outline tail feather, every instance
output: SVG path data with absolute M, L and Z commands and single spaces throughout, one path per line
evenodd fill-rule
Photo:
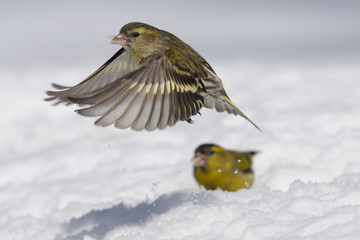
M 225 96 L 217 97 L 212 95 L 206 95 L 204 99 L 205 101 L 204 106 L 207 108 L 215 108 L 218 112 L 222 112 L 226 111 L 230 114 L 239 115 L 247 120 L 261 132 L 262 132 L 262 130 L 240 110 L 239 110 L 225 94 Z
M 231 113 L 233 113 L 233 114 L 242 116 L 244 118 L 250 122 L 251 123 L 261 132 L 263 131 L 251 120 L 240 110 L 237 108 L 227 96 L 225 96 L 223 97 L 227 104 L 228 104 L 236 111 Z

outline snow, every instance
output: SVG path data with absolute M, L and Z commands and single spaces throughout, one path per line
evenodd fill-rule
M 194 124 L 182 122 L 162 131 L 140 132 L 93 126 L 95 119 L 82 117 L 74 113 L 75 107 L 53 106 L 42 100 L 51 83 L 76 84 L 89 73 L 89 69 L 37 69 L 18 71 L 7 69 L 0 70 L 0 77 L 2 89 L 0 136 L 0 233 L 1 239 L 82 239 L 86 240 L 99 239 L 113 240 L 122 239 L 358 239 L 360 235 L 360 122 L 358 85 L 360 70 L 357 63 L 335 64 L 328 63 L 294 64 L 238 61 L 213 64 L 214 68 L 222 79 L 232 101 L 263 129 L 261 133 L 242 118 L 204 109 L 201 116 L 194 116 Z M 200 144 L 209 142 L 216 143 L 226 148 L 244 150 L 260 150 L 254 161 L 255 183 L 253 187 L 236 192 L 210 191 L 198 187 L 192 176 L 191 160 L 195 148 Z

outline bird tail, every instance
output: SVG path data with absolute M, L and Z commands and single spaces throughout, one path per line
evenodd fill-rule
M 262 130 L 251 120 L 240 110 L 237 108 L 227 96 L 223 96 L 224 99 L 226 103 L 230 105 L 231 106 L 233 110 L 232 113 L 236 115 L 240 115 L 241 116 L 247 120 L 252 124 L 260 131 Z
M 253 156 L 258 152 L 254 151 L 244 152 L 237 151 L 233 151 L 229 150 L 230 153 L 234 159 L 237 167 L 244 171 L 246 170 L 250 170 L 252 166 L 253 162 Z
M 210 94 L 205 97 L 205 102 L 204 106 L 208 108 L 215 108 L 218 112 L 222 112 L 227 111 L 228 113 L 241 116 L 247 120 L 252 124 L 260 131 L 262 132 L 260 128 L 251 120 L 240 110 L 234 105 L 226 93 L 221 96 L 220 97 L 211 95 Z

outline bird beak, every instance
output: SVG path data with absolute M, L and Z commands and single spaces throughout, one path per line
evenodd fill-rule
M 127 36 L 126 38 L 125 35 L 121 33 L 122 34 L 120 34 L 116 36 L 112 35 L 107 37 L 111 40 L 112 40 L 111 43 L 114 44 L 119 44 L 123 46 L 127 44 L 128 40 Z
M 200 167 L 205 166 L 207 161 L 206 157 L 202 154 L 196 153 L 195 157 L 192 160 L 195 167 Z

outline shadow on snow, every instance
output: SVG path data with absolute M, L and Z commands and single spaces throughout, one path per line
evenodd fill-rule
M 133 207 L 121 203 L 107 209 L 97 210 L 93 210 L 86 214 L 78 218 L 73 218 L 67 223 L 63 224 L 63 232 L 62 236 L 58 235 L 56 239 L 73 240 L 83 239 L 85 236 L 89 236 L 98 240 L 103 239 L 107 233 L 122 225 L 135 225 L 144 224 L 153 217 L 167 212 L 185 202 L 191 202 L 194 204 L 205 205 L 210 202 L 212 198 L 208 198 L 209 193 L 205 192 L 196 193 L 194 192 L 173 192 L 175 193 L 161 195 L 160 197 L 151 203 L 143 202 Z

